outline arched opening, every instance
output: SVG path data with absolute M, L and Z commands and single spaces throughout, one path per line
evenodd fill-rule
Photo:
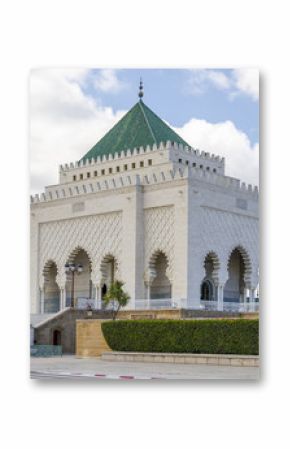
M 213 301 L 214 299 L 214 290 L 211 281 L 207 280 L 204 280 L 201 286 L 201 300 L 206 301 Z
M 216 301 L 216 290 L 214 285 L 218 280 L 218 272 L 220 264 L 217 255 L 213 252 L 211 252 L 206 255 L 204 262 L 205 276 L 203 279 L 201 284 L 201 288 L 200 299 L 204 301 Z
M 52 344 L 55 345 L 61 345 L 61 331 L 57 329 L 56 328 L 53 332 L 52 337 Z
M 116 258 L 112 255 L 106 255 L 102 260 L 101 265 L 101 269 L 102 277 L 104 284 L 106 287 L 106 291 L 114 281 L 115 279 L 116 272 L 117 268 L 117 263 Z
M 100 267 L 102 279 L 101 290 L 101 300 L 103 300 L 107 292 L 111 285 L 116 279 L 116 273 L 118 268 L 116 259 L 112 254 L 108 254 L 102 259 Z
M 224 287 L 224 302 L 241 302 L 244 298 L 244 294 L 246 286 L 245 279 L 246 275 L 249 270 L 249 259 L 245 252 L 244 255 L 240 248 L 235 248 L 232 252 L 229 258 L 228 265 L 228 279 Z
M 166 255 L 162 252 L 157 252 L 152 259 L 150 265 L 151 271 L 154 272 L 154 278 L 150 287 L 150 299 L 170 299 L 172 294 L 171 290 L 171 284 L 166 272 L 168 267 L 168 260 Z
M 89 257 L 86 251 L 81 248 L 77 248 L 71 255 L 68 260 L 68 263 L 72 263 L 76 265 L 82 265 L 82 271 L 78 274 L 77 270 L 73 273 L 71 272 L 67 273 L 66 282 L 66 306 L 69 307 L 72 303 L 72 298 L 74 301 L 74 305 L 77 305 L 79 300 L 83 299 L 87 300 L 92 298 L 93 292 L 92 293 L 91 270 L 91 262 Z
M 50 261 L 46 263 L 43 271 L 44 277 L 44 289 L 43 293 L 44 297 L 43 301 L 43 313 L 57 313 L 60 309 L 60 290 L 56 282 L 57 270 L 56 262 Z
M 101 295 L 102 301 L 107 292 L 107 285 L 104 283 L 101 290 Z

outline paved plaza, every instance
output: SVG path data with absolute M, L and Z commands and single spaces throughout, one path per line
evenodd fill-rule
M 73 356 L 43 358 L 31 358 L 31 379 L 59 379 L 63 378 L 82 379 L 117 379 L 130 381 L 135 380 L 183 380 L 206 379 L 259 380 L 259 368 L 253 367 L 244 367 L 224 366 L 159 363 L 126 362 L 108 361 L 101 360 L 101 358 L 91 358 L 81 359 Z

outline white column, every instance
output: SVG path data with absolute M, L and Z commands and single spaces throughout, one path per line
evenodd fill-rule
M 101 308 L 101 288 L 100 284 L 95 284 L 95 297 L 96 303 L 96 307 L 99 311 Z
M 40 289 L 40 313 L 43 314 L 44 312 L 44 290 L 42 289 Z
M 147 286 L 147 309 L 150 309 L 150 283 L 148 283 Z
M 254 311 L 255 309 L 255 288 L 251 288 L 250 291 L 250 311 Z
M 223 311 L 223 299 L 224 287 L 221 283 L 217 288 L 217 295 L 218 307 L 218 311 Z
M 248 290 L 249 289 L 245 288 L 244 287 L 243 296 L 244 312 L 248 311 L 247 310 L 247 302 Z
M 135 309 L 135 299 L 143 299 L 145 295 L 143 278 L 144 272 L 144 220 L 143 189 L 140 183 L 139 175 L 134 180 L 132 175 L 132 185 L 126 187 L 128 193 L 121 206 L 122 206 L 123 235 L 122 242 L 123 254 L 121 264 L 122 279 L 125 283 L 124 288 L 130 295 L 130 300 L 127 309 Z
M 65 309 L 66 305 L 66 291 L 65 287 L 63 288 L 61 288 L 60 293 L 61 297 L 60 295 L 60 307 L 62 310 Z

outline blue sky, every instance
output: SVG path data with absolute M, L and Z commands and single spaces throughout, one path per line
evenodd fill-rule
M 259 84 L 258 71 L 254 69 L 194 69 L 100 69 L 66 68 L 64 69 L 36 69 L 31 72 L 30 81 L 30 119 L 31 191 L 35 193 L 42 192 L 45 186 L 58 183 L 58 168 L 60 164 L 78 160 L 108 131 L 138 100 L 139 79 L 141 75 L 144 85 L 144 102 L 193 147 L 224 157 L 226 161 L 226 174 L 252 184 L 258 184 L 259 164 Z
M 112 107 L 114 111 L 121 109 L 130 109 L 137 100 L 137 95 L 140 76 L 142 77 L 144 88 L 144 102 L 161 117 L 173 125 L 179 127 L 188 121 L 193 117 L 215 123 L 230 120 L 241 130 L 245 132 L 253 144 L 259 141 L 259 102 L 245 92 L 238 92 L 233 85 L 225 90 L 215 84 L 207 81 L 205 76 L 195 82 L 199 86 L 197 90 L 193 84 L 192 70 L 176 69 L 123 69 L 117 71 L 118 79 L 123 86 L 117 93 L 114 89 L 105 91 L 94 87 L 94 81 L 95 77 L 101 76 L 102 70 L 92 70 L 83 88 L 86 93 L 98 99 L 103 105 Z M 222 73 L 230 80 L 233 76 L 233 69 L 214 69 L 210 72 Z M 198 74 L 198 69 L 194 72 Z

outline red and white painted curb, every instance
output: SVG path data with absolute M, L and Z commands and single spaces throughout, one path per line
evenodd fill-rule
M 151 380 L 166 379 L 166 377 L 139 376 L 131 375 L 117 375 L 98 373 L 93 374 L 87 373 L 64 372 L 62 371 L 31 371 L 31 378 L 81 378 L 79 377 L 86 378 L 104 379 L 119 380 Z

